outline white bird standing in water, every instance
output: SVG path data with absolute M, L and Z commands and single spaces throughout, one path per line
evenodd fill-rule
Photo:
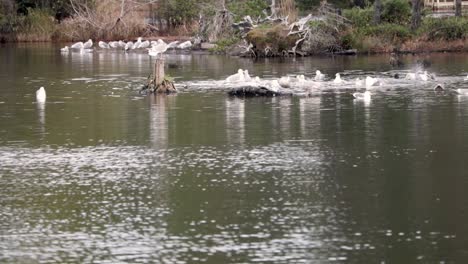
M 67 46 L 63 47 L 65 48 L 61 48 L 61 52 L 67 53 L 68 51 L 69 53 L 69 47 Z
M 324 74 L 322 74 L 320 70 L 316 70 L 316 72 L 315 81 L 319 81 L 323 80 L 324 76 Z
M 46 99 L 46 92 L 44 88 L 45 87 L 40 87 L 36 92 L 36 101 L 39 103 L 45 103 Z
M 342 80 L 339 73 L 335 73 L 337 74 L 334 76 L 336 76 L 333 82 L 336 84 L 338 84 L 342 83 Z
M 359 100 L 370 101 L 371 99 L 371 93 L 368 91 L 363 92 L 365 93 L 353 93 L 353 95 L 354 99 Z

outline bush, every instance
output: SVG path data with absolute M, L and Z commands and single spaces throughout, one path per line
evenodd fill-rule
M 468 38 L 468 19 L 463 17 L 459 18 L 455 17 L 449 18 L 428 18 L 424 19 L 422 25 L 419 30 L 418 33 L 423 36 L 426 36 L 428 40 L 449 40 L 464 39 Z
M 356 8 L 348 9 L 343 11 L 343 15 L 352 22 L 355 27 L 363 27 L 368 26 L 372 24 L 373 14 L 373 8 L 368 8 L 364 9 L 358 8 L 354 7 Z
M 235 35 L 233 35 L 233 36 L 221 39 L 216 42 L 216 47 L 211 51 L 218 53 L 222 53 L 226 51 L 229 48 L 238 43 L 241 39 L 239 36 Z
M 406 0 L 388 0 L 383 2 L 383 8 L 381 17 L 383 22 L 398 24 L 403 25 L 409 23 L 411 18 L 411 8 L 409 2 Z

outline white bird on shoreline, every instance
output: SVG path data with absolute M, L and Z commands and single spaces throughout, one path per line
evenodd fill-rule
M 120 40 L 119 42 L 118 40 L 119 47 L 124 48 L 125 48 L 126 44 L 124 41 Z
M 126 52 L 131 49 L 133 49 L 134 45 L 132 41 L 130 41 L 126 43 L 124 47 L 124 51 Z
M 180 41 L 172 41 L 174 42 L 170 42 L 168 45 L 168 49 L 174 49 L 178 46 L 179 42 Z
M 73 46 L 72 44 L 70 48 L 73 49 L 83 49 L 84 47 L 84 46 L 83 42 L 76 42 L 78 43 L 74 43 Z
M 133 48 L 136 49 L 140 48 L 140 46 L 142 42 L 142 38 L 140 36 L 135 43 L 134 42 Z
M 36 101 L 39 103 L 45 103 L 46 99 L 46 93 L 44 87 L 40 87 L 36 92 Z
M 339 73 L 336 73 L 335 76 L 336 76 L 333 82 L 336 84 L 338 84 L 342 83 L 342 81 L 341 77 Z
M 109 47 L 113 49 L 120 47 L 119 46 L 119 42 L 117 41 L 113 41 L 109 42 Z
M 103 49 L 108 49 L 110 48 L 109 44 L 103 41 L 99 41 L 98 44 L 99 47 Z
M 353 96 L 355 100 L 359 100 L 370 101 L 371 99 L 371 95 L 370 91 L 366 91 L 363 93 L 358 93 L 360 92 L 353 93 Z
M 320 81 L 324 79 L 324 74 L 322 74 L 320 70 L 316 70 L 315 82 L 316 81 Z
M 150 41 L 146 40 L 147 41 L 142 41 L 144 42 L 140 43 L 139 48 L 142 49 L 148 48 L 151 44 Z
M 179 45 L 178 46 L 179 49 L 188 49 L 192 47 L 192 45 L 191 41 L 187 41 L 185 42 L 184 42 Z
M 84 43 L 83 48 L 84 49 L 88 49 L 92 48 L 93 44 L 93 42 L 90 38 L 88 41 Z

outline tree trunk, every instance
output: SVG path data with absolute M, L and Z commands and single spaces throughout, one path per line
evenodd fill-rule
M 382 6 L 381 0 L 375 0 L 374 5 L 374 12 L 373 21 L 375 25 L 376 25 L 380 24 L 381 20 L 381 16 Z
M 462 16 L 462 0 L 456 0 L 455 3 L 455 16 L 460 17 Z
M 415 29 L 419 28 L 421 21 L 421 11 L 422 1 L 420 0 L 412 0 L 412 12 L 411 25 L 411 29 L 413 30 L 417 30 Z

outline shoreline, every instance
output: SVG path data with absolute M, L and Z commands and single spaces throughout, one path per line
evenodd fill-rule
M 393 54 L 404 55 L 411 54 L 446 53 L 464 53 L 468 52 L 468 39 L 463 40 L 441 41 L 426 41 L 422 40 L 418 41 L 408 41 L 404 43 L 403 42 L 399 48 L 396 47 L 375 49 L 371 48 L 368 51 L 356 49 L 345 50 L 338 52 L 330 52 L 312 53 L 304 55 L 277 56 L 267 57 L 270 58 L 298 57 L 336 56 L 347 56 L 370 55 L 378 55 Z M 221 55 L 246 58 L 255 59 L 254 57 L 233 53 L 233 49 L 229 48 L 223 52 L 215 52 L 210 48 L 205 48 L 201 47 L 190 50 L 190 53 L 203 54 Z M 1 41 L 0 45 L 34 44 L 50 44 L 60 46 L 58 45 L 73 43 L 72 41 L 39 40 L 38 40 L 32 41 Z M 188 36 L 152 36 L 143 39 L 153 41 L 161 39 L 167 42 L 176 40 L 181 41 L 186 41 L 192 38 Z M 210 46 L 215 44 L 207 42 Z

